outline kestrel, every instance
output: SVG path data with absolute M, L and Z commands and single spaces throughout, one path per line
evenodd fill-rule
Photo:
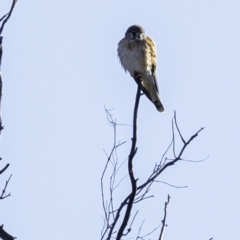
M 137 25 L 133 25 L 128 28 L 123 39 L 118 43 L 118 56 L 123 67 L 125 71 L 128 71 L 132 77 L 136 80 L 136 76 L 140 75 L 142 80 L 141 83 L 143 92 L 156 107 L 159 112 L 164 112 L 164 108 L 162 103 L 160 99 L 158 85 L 156 75 L 156 69 L 157 65 L 156 58 L 156 47 L 154 41 L 150 37 L 146 36 L 144 30 L 141 26 Z

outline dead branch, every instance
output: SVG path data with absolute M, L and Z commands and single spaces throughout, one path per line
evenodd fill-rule
M 10 165 L 11 164 L 6 164 L 6 165 L 1 171 L 0 169 L 0 174 L 2 174 Z
M 143 223 L 144 225 L 145 220 L 143 220 L 142 225 L 141 223 L 138 233 L 138 237 L 137 235 L 136 240 L 141 239 L 142 240 L 146 239 L 144 238 L 150 235 L 157 230 L 160 226 L 161 225 L 159 225 L 152 230 L 146 234 L 141 236 L 140 235 L 142 229 Z
M 167 211 L 167 207 L 170 201 L 170 197 L 168 194 L 168 198 L 166 203 L 165 201 L 164 213 L 164 217 L 162 221 L 162 227 L 160 233 L 159 240 L 163 240 L 163 236 L 164 230 L 167 225 L 166 224 Z
M 202 128 L 195 133 L 195 134 L 190 137 L 188 141 L 184 143 L 182 148 L 179 153 L 176 157 L 176 158 L 169 162 L 164 164 L 165 165 L 161 165 L 161 161 L 157 168 L 156 166 L 153 172 L 146 182 L 139 186 L 137 190 L 140 191 L 144 188 L 148 186 L 148 184 L 155 180 L 161 173 L 169 167 L 172 166 L 181 159 L 183 153 L 187 147 L 198 135 L 204 128 Z
M 101 240 L 106 235 L 111 226 L 110 225 L 110 221 L 114 221 L 116 217 L 115 214 L 117 212 L 114 208 L 113 198 L 113 194 L 114 190 L 118 187 L 125 177 L 123 177 L 120 181 L 116 183 L 116 176 L 118 172 L 121 168 L 126 160 L 118 166 L 118 162 L 117 149 L 121 146 L 127 142 L 117 142 L 117 126 L 122 126 L 126 124 L 120 124 L 116 123 L 116 119 L 114 119 L 110 109 L 105 108 L 106 116 L 107 116 L 108 124 L 113 127 L 113 145 L 111 151 L 109 155 L 105 152 L 105 153 L 107 157 L 107 161 L 102 174 L 101 179 L 101 183 L 102 203 L 104 211 L 104 224 L 101 233 L 102 237 Z M 112 173 L 110 177 L 109 190 L 109 196 L 110 194 L 109 200 L 105 200 L 104 187 L 104 179 L 107 169 L 109 165 L 113 168 Z
M 132 144 L 129 156 L 128 163 L 128 171 L 132 187 L 132 191 L 129 196 L 127 208 L 125 213 L 124 218 L 120 227 L 117 235 L 116 240 L 121 240 L 121 238 L 126 227 L 128 223 L 133 205 L 137 189 L 137 185 L 136 180 L 134 176 L 133 165 L 133 159 L 137 151 L 136 145 L 137 141 L 137 117 L 138 109 L 141 93 L 141 87 L 139 83 L 138 85 L 135 104 L 134 108 L 133 121 L 133 131 Z M 141 81 L 141 77 L 137 80 Z
M 187 188 L 187 186 L 179 186 L 173 185 L 163 181 L 156 180 L 153 182 L 157 182 L 162 183 L 174 188 Z
M 2 88 L 3 84 L 1 70 L 2 57 L 3 53 L 2 43 L 3 37 L 1 36 L 5 25 L 10 18 L 12 14 L 14 8 L 17 2 L 17 0 L 13 0 L 9 13 L 5 14 L 0 20 L 0 22 L 2 22 L 0 29 L 0 135 L 3 128 L 1 114 L 1 108 L 2 92 Z
M 155 165 L 155 166 L 152 173 L 146 181 L 142 184 L 138 186 L 136 191 L 135 196 L 137 196 L 133 202 L 134 204 L 146 199 L 153 197 L 152 195 L 150 196 L 146 196 L 147 194 L 150 190 L 150 186 L 154 183 L 161 173 L 169 167 L 172 166 L 179 161 L 182 160 L 182 156 L 185 150 L 188 146 L 198 135 L 204 128 L 201 128 L 184 143 L 181 149 L 174 159 L 171 160 L 165 157 L 167 153 L 171 146 L 175 146 L 175 138 L 174 136 L 169 146 L 163 155 L 159 163 L 160 164 Z M 129 205 L 129 201 L 132 196 L 131 192 L 124 200 L 116 211 L 115 217 L 112 223 L 108 223 L 108 229 L 105 229 L 105 233 L 103 234 L 101 239 L 103 239 L 105 234 L 109 233 L 106 239 L 109 240 L 112 238 L 116 225 L 119 221 L 120 215 L 124 207 Z M 126 211 L 129 215 L 128 215 L 124 217 L 129 218 L 130 214 Z M 176 125 L 177 121 L 175 118 L 174 125 L 175 123 Z M 176 131 L 180 134 L 180 130 Z M 124 235 L 122 231 L 122 236 Z M 175 187 L 177 186 L 172 186 Z M 131 206 L 132 208 L 132 203 Z
M 4 240 L 13 240 L 17 238 L 12 236 L 3 229 L 3 225 L 1 225 L 0 228 L 0 238 Z
M 1 68 L 2 56 L 3 52 L 2 47 L 2 38 L 0 35 L 0 135 L 2 130 L 3 130 L 2 120 L 1 113 L 1 108 L 2 92 L 2 87 L 3 83 L 2 79 Z
M 116 240 L 121 240 L 123 236 L 125 236 L 131 231 L 131 227 L 136 216 L 136 214 L 132 219 L 130 226 L 126 231 L 131 215 L 133 204 L 136 204 L 146 199 L 153 197 L 153 195 L 148 195 L 151 185 L 155 182 L 160 182 L 176 188 L 182 188 L 187 186 L 179 187 L 175 186 L 162 181 L 157 180 L 160 174 L 168 168 L 178 162 L 183 160 L 182 156 L 185 150 L 188 146 L 198 135 L 204 128 L 199 130 L 186 141 L 184 140 L 177 123 L 176 112 L 174 112 L 174 117 L 172 121 L 172 140 L 166 151 L 164 153 L 158 164 L 155 164 L 153 171 L 145 182 L 138 186 L 137 185 L 137 180 L 134 176 L 133 165 L 133 159 L 137 151 L 136 142 L 137 144 L 137 113 L 142 90 L 141 83 L 141 77 L 136 72 L 135 76 L 135 80 L 138 84 L 138 87 L 135 102 L 133 117 L 133 135 L 131 148 L 128 159 L 128 173 L 132 188 L 130 194 L 125 198 L 117 209 L 114 209 L 113 204 L 113 190 L 115 190 L 114 185 L 117 172 L 117 147 L 122 144 L 117 144 L 116 137 L 116 126 L 118 125 L 110 113 L 110 111 L 107 112 L 107 118 L 110 124 L 114 129 L 114 143 L 110 155 L 107 155 L 108 159 L 103 172 L 101 180 L 102 196 L 102 201 L 104 212 L 104 225 L 101 234 L 101 240 L 105 239 L 110 240 L 116 236 Z M 113 168 L 113 172 L 110 178 L 110 199 L 107 203 L 104 198 L 103 179 L 110 162 Z M 162 240 L 163 232 L 166 225 L 166 215 L 167 206 L 171 198 L 168 195 L 168 201 L 165 203 L 163 223 L 159 239 Z M 182 147 L 178 153 L 176 153 L 175 144 L 176 141 L 175 136 L 175 130 L 176 128 L 176 132 L 180 137 L 182 141 Z M 169 151 L 172 146 L 174 158 L 170 159 L 165 156 Z M 115 229 L 120 220 L 120 215 L 123 214 L 123 219 L 118 230 Z M 140 232 L 136 239 L 142 239 L 152 233 L 150 233 L 144 236 L 139 236 Z M 121 213 L 126 206 L 125 214 Z
M 0 21 L 3 21 L 0 29 L 0 34 L 1 36 L 5 25 L 10 18 L 12 14 L 14 8 L 17 2 L 17 0 L 13 0 L 9 13 L 5 14 L 1 19 Z
M 0 18 L 0 22 L 2 22 L 0 29 L 0 135 L 3 128 L 1 113 L 1 105 L 2 97 L 3 83 L 1 71 L 1 66 L 3 53 L 2 42 L 3 39 L 2 34 L 4 27 L 7 22 L 10 18 L 12 14 L 14 8 L 17 2 L 17 0 L 13 0 L 12 3 L 11 7 L 9 12 L 2 17 Z M 0 228 L 0 238 L 4 240 L 11 240 L 16 239 L 8 233 L 3 229 L 3 225 L 1 225 Z M 11 194 L 6 194 L 6 190 L 12 175 L 11 174 L 9 178 L 6 182 L 4 188 L 0 197 L 1 200 L 11 196 Z M 1 174 L 6 171 L 10 164 L 6 164 L 6 165 L 1 171 L 0 169 L 0 174 Z
M 9 178 L 7 181 L 6 181 L 4 189 L 2 190 L 2 194 L 0 196 L 0 200 L 4 199 L 12 195 L 9 193 L 7 195 L 5 194 L 6 192 L 7 187 L 12 176 L 11 174 Z

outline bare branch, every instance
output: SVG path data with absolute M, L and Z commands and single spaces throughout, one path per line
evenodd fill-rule
M 2 89 L 3 83 L 1 73 L 1 63 L 3 51 L 2 48 L 2 38 L 0 35 L 0 135 L 3 128 L 1 114 L 1 107 L 2 93 Z
M 151 231 L 148 233 L 142 236 L 140 236 L 141 230 L 143 225 L 145 221 L 144 219 L 142 223 L 142 225 L 141 223 L 138 233 L 138 237 L 137 235 L 136 240 L 139 239 L 144 240 L 145 238 L 146 237 L 150 235 L 157 230 L 160 226 L 161 225 L 159 225 Z
M 143 200 L 150 199 L 148 198 L 152 198 L 155 196 L 153 195 L 145 197 L 143 196 L 139 197 L 134 200 L 134 203 L 137 203 Z
M 5 14 L 0 20 L 1 23 L 2 21 L 2 24 L 0 28 L 0 135 L 3 128 L 1 114 L 1 106 L 2 92 L 2 88 L 3 84 L 1 72 L 1 65 L 3 52 L 2 45 L 2 41 L 3 37 L 1 36 L 4 28 L 4 26 L 11 16 L 13 10 L 15 5 L 16 5 L 17 0 L 13 0 L 11 8 L 9 12 L 10 13 Z
M 155 180 L 153 181 L 156 182 L 162 183 L 175 188 L 187 188 L 187 186 L 179 186 L 173 185 L 163 181 Z
M 173 143 L 173 138 L 171 142 L 162 156 L 161 160 L 160 161 L 159 167 L 161 168 L 165 163 L 166 158 L 165 157 L 166 155 Z
M 127 233 L 123 234 L 125 236 L 130 232 L 131 232 L 132 225 L 139 211 L 138 210 L 135 214 L 129 227 L 127 230 Z
M 121 178 L 117 185 L 115 182 L 116 176 L 123 163 L 118 168 L 118 163 L 117 148 L 124 143 L 116 143 L 116 126 L 118 125 L 109 110 L 105 109 L 108 121 L 114 130 L 114 138 L 113 145 L 110 155 L 106 154 L 108 159 L 101 178 L 102 202 L 105 216 L 104 221 L 104 226 L 102 232 L 101 240 L 105 239 L 110 240 L 114 238 L 117 240 L 121 240 L 123 236 L 125 236 L 131 231 L 131 227 L 136 216 L 134 216 L 130 225 L 128 223 L 130 219 L 133 205 L 143 200 L 154 197 L 152 195 L 148 195 L 151 185 L 155 182 L 163 183 L 176 188 L 186 188 L 187 186 L 180 187 L 169 184 L 169 183 L 157 180 L 157 177 L 165 170 L 179 161 L 185 161 L 182 157 L 183 154 L 188 145 L 193 141 L 204 128 L 202 128 L 190 137 L 188 141 L 185 141 L 177 125 L 176 112 L 174 112 L 174 118 L 172 121 L 172 141 L 163 155 L 159 163 L 155 164 L 153 171 L 145 182 L 139 186 L 137 186 L 137 180 L 134 176 L 133 165 L 133 159 L 137 151 L 136 142 L 137 144 L 137 115 L 139 103 L 141 95 L 141 91 L 143 91 L 141 84 L 141 76 L 135 74 L 135 80 L 138 84 L 138 87 L 135 102 L 133 117 L 133 133 L 131 149 L 128 158 L 128 174 L 130 178 L 131 186 L 131 193 L 125 198 L 117 209 L 114 209 L 113 202 L 113 192 L 115 190 L 125 177 Z M 110 178 L 110 185 L 109 189 L 110 193 L 110 200 L 107 202 L 104 197 L 103 184 L 103 179 L 109 165 L 113 168 Z M 162 240 L 163 232 L 166 225 L 167 206 L 170 200 L 169 195 L 166 203 L 165 203 L 163 224 L 159 238 L 159 240 Z M 179 134 L 180 137 L 183 143 L 182 148 L 177 153 L 175 148 L 176 138 L 175 134 Z M 172 159 L 167 158 L 166 155 L 172 145 L 174 158 Z M 120 215 L 123 215 L 123 218 L 118 231 L 114 230 L 120 220 Z M 140 236 L 142 225 L 141 225 L 137 239 L 142 239 L 152 233 L 150 233 L 144 236 Z M 124 214 L 122 212 L 125 207 L 126 207 Z M 177 132 L 173 129 L 177 129 Z M 193 160 L 186 160 L 191 161 Z
M 173 150 L 173 154 L 176 159 L 175 146 L 175 139 L 174 128 L 173 119 L 172 121 L 172 136 Z
M 146 182 L 139 186 L 137 190 L 141 190 L 141 189 L 146 187 L 151 182 L 155 180 L 163 171 L 169 167 L 174 165 L 174 164 L 180 160 L 181 160 L 182 155 L 186 148 L 198 135 L 204 128 L 202 128 L 193 135 L 190 138 L 183 146 L 178 155 L 175 159 L 165 164 L 159 168 L 157 168 L 151 176 Z
M 150 235 L 157 230 L 160 226 L 159 224 L 158 226 L 148 233 L 142 236 L 141 238 L 144 238 Z
M 122 178 L 116 185 L 113 189 L 114 191 L 121 183 L 128 175 L 126 175 L 123 177 Z
M 12 236 L 3 229 L 3 225 L 1 225 L 0 228 L 0 238 L 4 240 L 13 240 L 17 238 Z
M 160 233 L 159 240 L 162 240 L 163 239 L 163 235 L 165 227 L 167 226 L 166 223 L 167 211 L 167 207 L 170 201 L 170 197 L 168 194 L 168 198 L 166 203 L 165 201 L 164 213 L 164 217 L 162 221 L 162 227 Z
M 2 174 L 10 165 L 11 164 L 6 164 L 6 165 L 1 171 L 0 169 L 0 174 Z
M 5 194 L 6 190 L 12 175 L 10 175 L 9 179 L 6 181 L 4 189 L 3 188 L 2 193 L 0 197 L 0 201 L 1 200 L 6 198 L 12 195 L 10 193 L 6 195 Z
M 176 118 L 176 111 L 174 111 L 174 119 L 176 127 L 181 138 L 184 144 L 186 143 L 184 139 L 185 138 L 183 138 L 178 126 Z
M 138 233 L 138 237 L 137 235 L 136 240 L 139 239 L 141 239 L 140 235 L 142 227 L 145 221 L 145 219 L 144 219 L 140 226 Z
M 127 208 L 121 225 L 117 234 L 116 240 L 120 240 L 127 225 L 129 220 L 133 204 L 134 204 L 134 200 L 136 193 L 137 189 L 137 185 L 133 170 L 133 159 L 137 151 L 136 145 L 137 139 L 137 115 L 139 103 L 141 95 L 141 86 L 140 81 L 141 83 L 141 77 L 139 76 L 135 78 L 138 83 L 138 85 L 135 103 L 134 109 L 133 120 L 133 131 L 132 144 L 129 156 L 128 163 L 128 171 L 131 183 L 132 189 L 132 191 L 129 196 Z
M 10 13 L 5 14 L 1 19 L 1 22 L 3 20 L 0 30 L 0 35 L 2 35 L 2 32 L 4 28 L 4 26 L 7 22 L 11 16 L 12 13 L 15 6 L 17 2 L 17 0 L 13 0 L 11 8 L 9 12 Z
M 200 163 L 206 161 L 206 159 L 209 157 L 206 158 L 202 160 L 194 160 L 180 159 L 180 161 L 182 161 L 194 163 Z

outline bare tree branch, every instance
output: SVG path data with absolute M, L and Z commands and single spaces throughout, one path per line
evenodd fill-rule
M 170 201 L 170 197 L 168 194 L 168 198 L 166 203 L 165 201 L 164 213 L 164 217 L 162 221 L 162 227 L 160 233 L 159 240 L 163 240 L 163 236 L 164 230 L 167 225 L 166 224 L 167 211 L 167 207 Z
M 139 103 L 141 95 L 141 87 L 139 83 L 138 85 L 135 104 L 134 108 L 133 121 L 133 133 L 132 144 L 129 156 L 128 163 L 128 171 L 131 183 L 132 188 L 132 192 L 129 196 L 127 208 L 125 213 L 124 218 L 117 234 L 116 240 L 121 240 L 121 238 L 126 227 L 128 223 L 133 205 L 137 189 L 137 185 L 133 170 L 133 159 L 137 151 L 136 145 L 137 141 L 137 115 Z M 138 78 L 138 80 L 136 76 L 136 80 L 141 81 L 141 77 Z
M 178 126 L 176 116 L 176 112 L 174 112 L 174 117 L 172 120 L 172 140 L 159 162 L 155 164 L 152 172 L 145 182 L 138 186 L 137 185 L 137 180 L 134 176 L 133 165 L 133 159 L 137 151 L 136 142 L 137 144 L 137 113 L 142 90 L 141 83 L 141 76 L 135 73 L 135 80 L 138 84 L 138 87 L 135 102 L 133 117 L 133 135 L 131 148 L 128 159 L 128 173 L 131 184 L 131 191 L 127 197 L 123 200 L 118 208 L 114 210 L 113 201 L 113 192 L 121 182 L 124 177 L 119 181 L 116 187 L 114 187 L 116 175 L 118 171 L 117 148 L 123 143 L 117 144 L 116 135 L 116 126 L 118 125 L 108 109 L 107 116 L 108 121 L 114 130 L 114 142 L 110 155 L 106 154 L 108 159 L 104 169 L 101 180 L 102 196 L 102 200 L 104 212 L 104 225 L 101 234 L 101 239 L 111 240 L 113 237 L 117 240 L 122 240 L 122 237 L 127 235 L 131 231 L 131 227 L 136 216 L 136 214 L 132 219 L 131 223 L 126 232 L 125 231 L 129 223 L 131 216 L 133 205 L 145 200 L 153 197 L 153 195 L 148 195 L 150 188 L 154 182 L 160 182 L 176 188 L 183 188 L 187 186 L 179 187 L 165 182 L 157 180 L 158 176 L 165 170 L 179 161 L 186 161 L 181 157 L 188 146 L 198 135 L 204 128 L 202 128 L 189 138 L 188 141 L 185 141 Z M 110 162 L 112 167 L 113 171 L 110 177 L 110 200 L 105 202 L 103 187 L 103 179 Z M 183 143 L 182 147 L 177 154 L 175 147 L 176 138 L 174 129 L 177 129 L 176 133 L 178 133 Z M 165 226 L 167 206 L 171 198 L 168 195 L 168 200 L 165 204 L 165 215 L 163 225 L 160 236 L 160 240 L 161 240 Z M 167 158 L 166 155 L 172 146 L 174 158 L 172 159 Z M 120 224 L 119 230 L 116 230 L 116 226 L 119 225 L 120 217 L 123 213 L 123 218 Z M 136 239 L 142 239 L 152 233 L 150 233 L 144 236 L 140 236 L 140 231 Z M 125 213 L 121 212 L 125 209 Z M 119 166 L 121 167 L 123 163 Z M 141 226 L 139 230 L 141 231 Z
M 190 137 L 188 141 L 184 143 L 181 149 L 174 159 L 171 160 L 165 157 L 166 154 L 171 146 L 173 146 L 173 142 L 175 141 L 175 138 L 172 140 L 168 148 L 163 155 L 158 165 L 155 165 L 153 172 L 150 176 L 144 183 L 137 187 L 136 196 L 139 196 L 134 200 L 133 204 L 140 202 L 140 201 L 154 196 L 150 195 L 152 196 L 146 196 L 150 189 L 150 187 L 155 181 L 156 183 L 156 178 L 165 170 L 170 166 L 174 165 L 176 162 L 182 160 L 182 155 L 184 151 L 187 147 L 198 135 L 204 128 L 202 128 Z M 125 206 L 128 206 L 130 197 L 131 197 L 131 194 L 129 194 L 120 205 L 118 209 L 115 210 L 116 214 L 114 219 L 112 223 L 110 224 L 109 222 L 107 229 L 105 229 L 104 234 L 103 234 L 101 239 L 104 239 L 104 235 L 108 232 L 108 237 L 105 239 L 110 240 L 113 236 L 113 234 L 117 231 L 114 231 L 116 225 L 119 220 L 120 216 L 120 214 Z
M 102 236 L 102 240 L 107 233 L 109 229 L 111 229 L 110 221 L 114 221 L 116 217 L 115 214 L 118 210 L 114 210 L 113 198 L 113 194 L 114 190 L 118 187 L 125 177 L 121 178 L 116 184 L 116 176 L 118 172 L 126 161 L 127 160 L 123 161 L 118 167 L 118 162 L 117 149 L 125 143 L 126 143 L 126 141 L 117 143 L 117 126 L 124 126 L 127 124 L 118 124 L 111 113 L 111 110 L 105 107 L 106 117 L 107 115 L 108 124 L 113 127 L 113 145 L 111 151 L 109 155 L 104 151 L 107 157 L 107 162 L 104 168 L 104 170 L 101 177 L 101 185 L 102 199 L 102 203 L 104 211 L 104 224 L 101 232 Z M 105 200 L 104 187 L 104 179 L 108 166 L 112 166 L 112 173 L 110 177 L 109 188 L 109 196 L 110 194 L 109 200 Z
M 184 139 L 185 138 L 183 138 L 178 126 L 176 116 L 176 111 L 174 111 L 174 119 L 176 127 L 181 138 L 184 144 L 186 143 Z
M 11 8 L 9 12 L 10 13 L 5 14 L 1 19 L 0 21 L 4 20 L 3 21 L 0 29 L 0 35 L 2 35 L 2 31 L 3 31 L 5 25 L 11 16 L 12 13 L 15 6 L 17 2 L 17 0 L 13 0 Z
M 11 7 L 9 12 L 2 17 L 0 18 L 0 22 L 2 22 L 0 29 L 0 135 L 3 128 L 1 113 L 1 105 L 2 97 L 3 83 L 1 71 L 1 66 L 3 53 L 2 42 L 3 39 L 2 34 L 4 27 L 7 22 L 10 18 L 12 14 L 15 4 L 16 6 L 17 0 L 13 0 L 12 3 Z M 0 238 L 4 240 L 14 240 L 15 238 L 8 233 L 3 229 L 3 225 L 1 225 L 0 228 Z M 1 193 L 0 198 L 2 200 L 12 195 L 10 193 L 6 195 L 6 190 L 12 175 L 10 175 L 9 179 L 6 181 L 4 189 L 2 191 L 2 195 Z M 1 171 L 0 169 L 0 174 L 1 174 L 6 171 L 10 164 L 6 164 L 6 165 Z
M 0 169 L 0 174 L 2 174 L 10 165 L 11 164 L 6 164 L 6 165 L 1 171 Z
M 10 180 L 12 176 L 11 174 L 9 178 L 7 181 L 6 181 L 4 189 L 3 188 L 2 193 L 0 197 L 0 200 L 4 199 L 10 196 L 12 195 L 10 193 L 6 195 L 5 192 L 6 194 L 6 190 Z
M 1 16 L 0 22 L 2 22 L 0 29 L 0 135 L 3 128 L 1 114 L 1 108 L 2 92 L 2 88 L 3 84 L 1 70 L 2 57 L 3 53 L 2 44 L 3 37 L 1 36 L 5 25 L 10 18 L 15 5 L 16 5 L 17 0 L 13 0 L 10 11 L 2 17 Z
M 13 240 L 17 238 L 12 236 L 3 229 L 3 225 L 1 225 L 0 228 L 0 238 L 3 240 Z
M 204 128 L 201 128 L 200 130 L 195 133 L 195 134 L 190 137 L 188 141 L 184 144 L 177 157 L 173 160 L 163 165 L 164 166 L 159 165 L 159 168 L 156 168 L 156 169 L 150 177 L 146 182 L 139 186 L 137 190 L 141 190 L 141 189 L 146 187 L 149 183 L 155 180 L 163 171 L 169 167 L 174 165 L 174 164 L 180 160 L 181 160 L 182 155 L 187 146 L 193 141 Z
M 141 236 L 140 235 L 142 227 L 145 221 L 144 219 L 142 223 L 142 225 L 141 223 L 138 233 L 138 237 L 137 235 L 136 240 L 139 239 L 144 240 L 145 238 L 146 237 L 150 235 L 157 230 L 160 226 L 159 224 L 156 228 L 155 228 L 146 234 Z
M 0 35 L 0 135 L 2 130 L 3 130 L 2 120 L 1 113 L 1 108 L 2 92 L 2 88 L 3 84 L 1 70 L 1 64 L 3 51 L 2 48 L 2 38 Z
M 187 188 L 187 186 L 179 186 L 173 185 L 163 181 L 155 180 L 153 181 L 156 182 L 157 182 L 165 184 L 174 188 Z
M 173 154 L 176 159 L 175 145 L 175 139 L 174 128 L 173 119 L 172 121 L 172 138 L 173 150 Z

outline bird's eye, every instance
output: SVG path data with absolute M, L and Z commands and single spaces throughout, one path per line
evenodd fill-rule
M 132 32 L 133 39 L 134 38 L 136 37 L 136 32 Z

